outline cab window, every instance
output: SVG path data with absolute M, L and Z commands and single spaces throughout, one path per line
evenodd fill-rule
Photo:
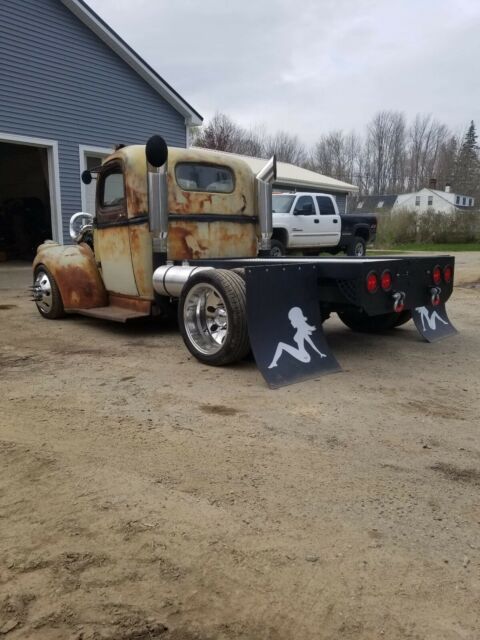
M 316 213 L 312 196 L 302 196 L 298 198 L 298 199 L 295 205 L 294 213 L 298 215 L 315 215 Z
M 126 219 L 125 185 L 122 167 L 118 162 L 111 166 L 103 169 L 98 179 L 97 194 L 97 199 L 98 207 L 97 211 L 98 222 L 114 222 L 118 220 Z
M 224 193 L 231 193 L 234 189 L 234 175 L 232 170 L 225 166 L 196 163 L 178 163 L 175 168 L 175 174 L 177 183 L 182 190 L 191 191 L 202 191 Z
M 324 196 L 317 196 L 317 202 L 319 209 L 321 215 L 336 215 L 335 207 L 330 197 Z

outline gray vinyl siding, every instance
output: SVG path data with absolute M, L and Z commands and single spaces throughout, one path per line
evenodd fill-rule
M 68 237 L 68 220 L 73 213 L 81 209 L 79 145 L 110 147 L 118 143 L 143 143 L 153 133 L 160 133 L 171 146 L 186 147 L 186 130 L 184 118 L 68 9 L 58 0 L 0 0 L 0 132 L 59 141 L 59 151 L 61 199 L 64 237 Z

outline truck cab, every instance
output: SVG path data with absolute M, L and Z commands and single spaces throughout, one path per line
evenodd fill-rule
M 298 193 L 274 193 L 272 199 L 273 221 L 273 233 L 271 247 L 271 255 L 277 257 L 283 256 L 290 252 L 300 250 L 305 253 L 316 254 L 323 252 L 334 254 L 344 251 L 348 255 L 363 257 L 366 252 L 366 245 L 375 238 L 377 221 L 374 215 L 340 214 L 335 197 L 329 194 L 300 192 Z
M 331 195 L 314 193 L 274 193 L 272 200 L 273 222 L 273 239 L 284 240 L 286 248 L 298 249 L 316 247 L 332 247 L 339 244 L 341 233 L 341 222 L 336 201 Z M 272 255 L 283 255 L 279 252 L 280 246 L 275 242 L 272 251 Z M 283 236 L 278 232 L 284 231 Z

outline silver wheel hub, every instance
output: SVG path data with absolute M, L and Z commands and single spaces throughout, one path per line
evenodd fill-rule
M 39 271 L 36 277 L 33 289 L 33 297 L 39 309 L 47 314 L 51 310 L 52 304 L 52 289 L 50 280 L 47 274 L 43 271 Z
M 188 293 L 185 300 L 183 315 L 185 329 L 190 341 L 198 351 L 206 355 L 216 354 L 222 347 L 228 331 L 228 314 L 223 298 L 214 286 L 206 283 L 197 283 Z
M 363 246 L 361 243 L 357 243 L 355 247 L 355 255 L 358 256 L 363 256 L 364 254 Z
M 273 247 L 270 252 L 270 255 L 273 257 L 280 257 L 282 256 L 282 252 L 280 248 L 281 247 Z

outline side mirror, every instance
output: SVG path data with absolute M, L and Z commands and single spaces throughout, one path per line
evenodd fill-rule
M 146 144 L 146 156 L 148 163 L 154 167 L 160 167 L 165 164 L 168 158 L 168 148 L 164 139 L 158 135 L 153 135 L 148 140 Z
M 92 175 L 90 171 L 88 170 L 84 170 L 81 175 L 81 179 L 84 184 L 87 185 L 91 183 L 92 181 Z

